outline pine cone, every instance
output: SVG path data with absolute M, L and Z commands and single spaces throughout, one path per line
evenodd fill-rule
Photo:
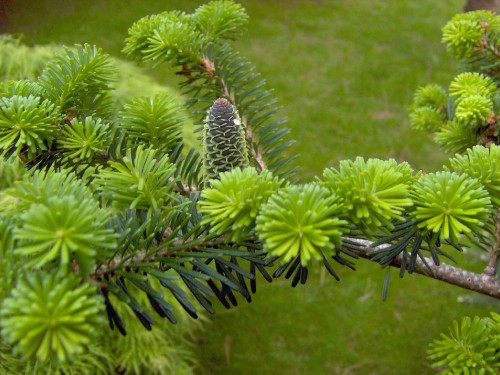
M 246 168 L 249 164 L 245 136 L 243 127 L 235 108 L 225 98 L 218 98 L 211 107 L 204 128 L 204 161 L 205 171 L 207 179 L 218 179 L 219 173 L 229 171 L 235 168 Z

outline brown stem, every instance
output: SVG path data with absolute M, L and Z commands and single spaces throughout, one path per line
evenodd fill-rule
M 189 196 L 193 193 L 195 193 L 199 191 L 198 187 L 194 185 L 189 185 L 183 181 L 178 181 L 174 182 L 175 178 L 171 177 L 169 180 L 170 183 L 174 183 L 172 190 L 184 196 Z
M 488 43 L 486 43 L 486 50 L 493 54 L 496 59 L 500 58 L 500 54 L 496 47 L 495 46 Z
M 254 147 L 250 147 L 249 151 L 252 156 L 257 163 L 259 167 L 260 171 L 267 169 L 266 163 L 264 162 L 262 154 L 258 149 L 257 151 Z M 245 128 L 245 136 L 252 146 L 255 142 L 253 133 L 251 129 L 248 125 L 246 117 L 242 117 L 241 120 Z
M 132 257 L 126 257 L 116 256 L 110 260 L 105 264 L 100 264 L 90 273 L 89 278 L 96 280 L 101 280 L 115 271 L 122 270 L 133 269 L 138 266 L 136 264 L 157 262 L 162 258 L 173 257 L 180 252 L 196 251 L 200 247 L 213 247 L 223 243 L 226 237 L 225 234 L 212 240 L 204 241 L 193 241 L 190 243 L 179 240 L 174 241 L 168 246 L 166 246 L 160 250 L 147 251 L 145 250 L 141 251 Z M 172 232 L 168 227 L 164 234 L 164 238 L 169 237 Z M 178 249 L 182 246 L 182 250 Z M 173 251 L 175 248 L 175 254 Z
M 495 240 L 492 247 L 490 259 L 488 264 L 483 273 L 489 276 L 495 276 L 497 263 L 498 258 L 500 249 L 500 209 L 497 210 L 496 221 Z
M 417 259 L 414 272 L 425 276 L 451 284 L 472 291 L 498 299 L 500 299 L 500 280 L 492 276 L 485 274 L 480 274 L 472 272 L 443 263 L 438 266 L 434 264 L 433 260 L 429 258 L 425 258 L 427 265 L 421 259 Z M 357 244 L 357 246 L 349 246 L 348 250 L 353 253 L 362 258 L 371 259 L 370 255 L 373 251 L 382 249 L 390 245 L 385 244 L 375 247 L 371 247 L 371 241 L 360 239 L 348 238 L 349 242 Z M 401 255 L 398 255 L 389 265 L 396 268 L 401 268 Z

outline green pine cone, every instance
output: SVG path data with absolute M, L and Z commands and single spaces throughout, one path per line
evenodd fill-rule
M 219 174 L 233 169 L 239 167 L 243 169 L 249 165 L 248 156 L 244 131 L 241 121 L 234 107 L 225 98 L 218 98 L 211 107 L 204 127 L 203 146 L 205 172 L 207 179 L 218 179 Z

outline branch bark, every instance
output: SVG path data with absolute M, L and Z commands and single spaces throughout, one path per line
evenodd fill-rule
M 247 141 L 250 145 L 249 150 L 250 155 L 252 156 L 257 163 L 259 168 L 259 172 L 263 171 L 263 170 L 267 169 L 266 163 L 265 163 L 261 152 L 254 147 L 253 147 L 256 142 L 255 137 L 250 126 L 249 126 L 247 118 L 242 114 L 240 112 L 241 121 L 243 126 L 245 130 L 245 136 Z M 238 108 L 238 104 L 235 99 L 231 92 L 229 92 L 227 86 L 223 80 L 221 79 L 224 90 L 225 95 L 230 101 L 232 105 Z
M 497 269 L 498 260 L 500 245 L 500 208 L 496 215 L 496 223 L 495 240 L 491 252 L 490 260 L 487 266 L 483 273 L 490 276 L 495 276 Z
M 500 300 L 500 281 L 495 277 L 485 274 L 480 274 L 469 271 L 443 263 L 438 266 L 434 264 L 433 260 L 429 258 L 425 258 L 428 265 L 427 267 L 421 259 L 417 259 L 415 270 L 414 272 L 425 276 L 451 284 L 465 289 L 495 298 Z M 361 258 L 371 259 L 370 255 L 373 251 L 387 247 L 388 245 L 380 245 L 376 247 L 371 247 L 371 242 L 367 240 L 348 238 L 349 242 L 357 244 L 357 246 L 346 246 L 349 252 L 353 253 Z M 393 260 L 390 266 L 397 268 L 401 268 L 401 257 L 400 255 Z

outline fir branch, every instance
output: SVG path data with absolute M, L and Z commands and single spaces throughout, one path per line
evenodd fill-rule
M 256 163 L 259 171 L 267 170 L 267 166 L 264 159 L 261 147 L 250 147 L 249 152 L 251 156 Z M 257 139 L 249 124 L 247 116 L 241 115 L 241 121 L 243 128 L 245 131 L 245 137 L 250 145 L 258 144 Z M 233 106 L 238 107 L 238 104 L 230 91 L 224 81 L 221 82 L 224 90 L 224 95 L 228 98 Z
M 193 14 L 167 12 L 156 17 L 145 18 L 139 21 L 130 29 L 126 47 L 124 51 L 130 55 L 155 64 L 166 62 L 182 69 L 177 73 L 187 78 L 182 84 L 184 94 L 192 97 L 187 101 L 188 106 L 202 103 L 203 107 L 198 113 L 205 117 L 208 106 L 215 98 L 223 96 L 237 109 L 241 117 L 251 161 L 259 171 L 267 169 L 282 177 L 288 177 L 296 171 L 289 163 L 292 158 L 289 154 L 284 156 L 283 151 L 288 150 L 293 143 L 288 137 L 290 130 L 283 126 L 284 120 L 273 118 L 279 108 L 271 94 L 271 90 L 265 88 L 265 82 L 252 65 L 224 41 L 238 36 L 246 22 L 246 15 L 243 9 L 230 1 L 219 1 L 201 7 Z
M 500 280 L 492 276 L 485 274 L 479 274 L 449 265 L 441 262 L 439 266 L 435 264 L 433 260 L 429 258 L 421 257 L 416 262 L 414 272 L 430 278 L 438 280 L 475 292 L 492 297 L 496 299 L 500 299 Z M 344 242 L 344 247 L 350 252 L 362 258 L 371 260 L 371 254 L 375 251 L 382 250 L 390 245 L 384 244 L 378 246 L 372 247 L 372 242 L 364 239 L 350 238 L 346 238 Z M 402 256 L 399 255 L 388 265 L 397 268 L 402 268 Z
M 174 177 L 170 177 L 168 183 L 169 184 L 173 184 L 173 186 L 172 191 L 179 194 L 183 196 L 190 196 L 191 194 L 195 194 L 199 192 L 199 190 L 198 186 L 193 185 L 189 185 L 189 184 L 181 180 L 176 180 L 176 178 Z
M 225 236 L 220 236 L 212 235 L 199 240 L 186 241 L 180 238 L 178 239 L 167 241 L 153 250 L 144 249 L 136 253 L 132 256 L 116 256 L 108 261 L 106 264 L 98 264 L 89 275 L 89 279 L 100 281 L 108 275 L 118 270 L 135 269 L 138 265 L 145 264 L 158 263 L 161 258 L 172 258 L 182 253 L 195 252 L 202 248 L 214 248 L 221 244 L 225 244 Z M 169 237 L 173 232 L 171 228 L 167 228 L 163 237 Z
M 110 63 L 109 56 L 96 47 L 87 44 L 83 45 L 77 45 L 73 48 L 69 48 L 49 62 L 39 78 L 38 84 L 42 88 L 43 96 L 55 103 L 64 114 L 70 119 L 76 115 L 100 117 L 104 119 L 112 116 L 114 111 L 109 94 L 110 86 L 114 79 L 115 70 Z
M 205 70 L 204 75 L 212 76 L 215 84 L 215 89 L 228 99 L 233 106 L 238 109 L 248 147 L 248 151 L 258 170 L 270 169 L 274 172 L 280 169 L 283 164 L 278 163 L 277 157 L 282 160 L 286 159 L 281 152 L 278 156 L 277 149 L 281 151 L 289 147 L 291 142 L 284 139 L 290 130 L 281 126 L 284 120 L 280 120 L 269 123 L 271 116 L 275 114 L 279 108 L 276 104 L 276 100 L 271 95 L 271 91 L 265 89 L 265 81 L 254 70 L 250 63 L 243 58 L 227 44 L 215 46 L 207 51 L 208 52 L 204 57 L 204 63 L 199 67 Z M 292 171 L 283 171 L 283 176 L 289 175 Z

